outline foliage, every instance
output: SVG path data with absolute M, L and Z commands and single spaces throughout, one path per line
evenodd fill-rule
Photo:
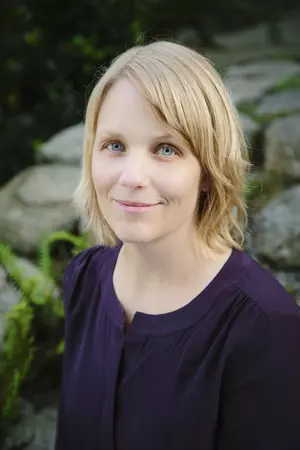
M 257 101 L 255 102 L 243 102 L 238 105 L 238 110 L 250 117 L 255 121 L 259 123 L 265 127 L 270 123 L 276 119 L 284 117 L 295 114 L 298 110 L 296 109 L 286 108 L 286 110 L 282 109 L 282 111 L 276 113 L 262 114 L 257 113 Z M 300 88 L 300 74 L 296 74 L 291 76 L 270 88 L 266 93 L 270 95 L 290 91 L 295 90 Z
M 269 92 L 270 93 L 276 93 L 283 92 L 296 89 L 300 89 L 300 75 L 298 74 L 296 74 L 288 78 L 282 82 L 274 86 Z
M 57 231 L 50 234 L 44 238 L 41 242 L 38 253 L 39 253 L 39 265 L 45 275 L 56 279 L 57 275 L 54 268 L 53 261 L 51 257 L 51 249 L 54 243 L 63 242 L 71 244 L 73 248 L 73 254 L 75 255 L 89 246 L 90 246 L 90 240 L 87 234 L 83 234 L 79 236 L 73 234 L 65 231 Z
M 245 196 L 246 202 L 249 206 L 253 200 L 262 195 L 263 189 L 262 183 L 261 180 L 255 179 L 250 179 L 246 185 L 245 194 Z
M 51 248 L 53 244 L 65 242 L 71 244 L 73 248 L 72 253 L 74 256 L 85 249 L 89 247 L 91 244 L 88 234 L 83 234 L 78 236 L 68 232 L 64 231 L 57 231 L 50 234 L 43 239 L 40 246 L 39 251 L 39 265 L 45 275 L 53 278 L 57 279 L 58 275 L 56 272 L 51 255 Z M 64 342 L 62 339 L 57 346 L 55 351 L 59 354 L 62 354 L 64 350 Z
M 246 192 L 246 200 L 249 208 L 256 210 L 260 209 L 267 203 L 275 197 L 275 195 L 287 188 L 291 185 L 291 181 L 280 173 L 274 172 L 264 172 L 255 176 L 248 181 Z
M 90 0 L 83 2 L 48 0 L 41 2 L 37 0 L 30 0 L 14 8 L 8 5 L 2 7 L 0 17 L 1 85 L 0 130 L 2 154 L 0 172 L 0 186 L 25 167 L 35 163 L 36 155 L 41 145 L 55 133 L 82 120 L 88 96 L 97 78 L 108 61 L 136 42 L 147 42 L 152 39 L 161 38 L 174 38 L 179 30 L 184 27 L 192 27 L 197 30 L 204 46 L 213 45 L 213 34 L 217 31 L 236 28 L 262 20 L 275 20 L 283 9 L 296 5 L 296 0 L 287 0 L 284 6 L 276 1 L 271 9 L 266 1 L 235 0 L 221 1 L 174 0 L 171 7 L 168 0 L 108 0 L 104 1 Z
M 17 402 L 22 380 L 25 378 L 29 371 L 34 352 L 34 345 L 33 338 L 31 334 L 32 310 L 23 296 L 18 305 L 13 308 L 7 315 L 7 333 L 1 351 L 1 361 L 0 374 L 1 394 L 0 423 L 4 424 L 8 423 L 17 417 Z
M 63 352 L 64 346 L 60 331 L 60 325 L 64 315 L 62 298 L 56 283 L 60 279 L 55 270 L 51 254 L 51 248 L 55 243 L 64 241 L 72 245 L 74 255 L 88 246 L 90 241 L 86 235 L 78 236 L 65 232 L 54 232 L 45 238 L 41 243 L 39 251 L 39 275 L 33 277 L 26 275 L 16 256 L 8 245 L 0 243 L 0 264 L 5 270 L 9 278 L 15 285 L 20 293 L 20 302 L 7 313 L 6 332 L 0 351 L 0 358 L 1 362 L 0 369 L 0 422 L 4 428 L 18 417 L 17 401 L 23 384 L 27 377 L 36 378 L 39 366 L 43 365 L 43 361 L 36 364 L 38 356 L 44 360 L 52 358 Z M 42 340 L 42 335 L 47 338 Z
M 26 165 L 35 163 L 35 148 L 56 132 L 68 126 L 81 121 L 84 111 L 87 95 L 98 68 L 124 50 L 126 45 L 134 43 L 135 35 L 139 29 L 138 23 L 133 27 L 129 27 L 134 18 L 134 1 L 117 2 L 113 0 L 104 2 L 89 0 L 82 2 L 47 0 L 41 3 L 36 0 L 31 0 L 16 8 L 7 8 L 0 16 L 0 37 L 2 58 L 0 95 L 2 100 L 2 116 L 1 129 L 3 150 L 6 154 L 0 171 L 0 182 L 4 182 Z
M 10 311 L 7 316 L 7 331 L 0 354 L 1 355 L 0 378 L 1 391 L 0 408 L 0 423 L 4 426 L 13 420 L 17 417 L 17 402 L 22 381 L 28 374 L 34 353 L 34 341 L 31 334 L 32 314 L 32 309 L 25 298 L 22 294 L 19 304 Z
M 28 295 L 33 284 L 26 280 L 23 280 L 21 269 L 16 262 L 16 259 L 9 247 L 0 243 L 0 264 L 5 268 L 12 279 L 20 281 L 20 301 L 7 315 L 7 319 L 6 332 L 0 353 L 1 364 L 0 369 L 0 383 L 1 387 L 0 410 L 0 422 L 2 425 L 10 422 L 16 417 L 17 413 L 16 407 L 19 391 L 22 381 L 28 373 L 33 356 L 34 350 L 34 343 L 31 329 L 33 313 L 32 308 L 28 300 Z

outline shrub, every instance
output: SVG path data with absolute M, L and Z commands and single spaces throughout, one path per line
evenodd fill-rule
M 39 271 L 37 276 L 31 277 L 26 275 L 16 256 L 8 245 L 0 243 L 0 264 L 6 272 L 9 279 L 16 287 L 20 293 L 20 302 L 8 312 L 6 319 L 6 333 L 0 351 L 0 421 L 3 431 L 14 421 L 18 418 L 18 399 L 20 395 L 20 391 L 27 378 L 36 379 L 42 367 L 49 364 L 57 355 L 63 352 L 64 344 L 62 333 L 64 312 L 62 299 L 58 285 L 63 273 L 57 273 L 51 255 L 51 248 L 55 243 L 64 241 L 70 243 L 73 249 L 73 254 L 77 253 L 90 245 L 87 235 L 76 236 L 66 232 L 55 232 L 46 237 L 41 243 L 39 251 Z

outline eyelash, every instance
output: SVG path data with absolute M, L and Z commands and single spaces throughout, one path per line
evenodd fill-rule
M 156 153 L 159 149 L 164 148 L 171 148 L 176 156 L 181 154 L 179 150 L 175 147 L 173 145 L 165 144 L 159 144 L 158 148 L 157 146 L 156 149 Z M 108 146 L 113 144 L 117 144 L 121 146 L 123 145 L 117 141 L 111 141 L 106 143 L 105 143 L 102 148 L 103 149 L 108 149 Z M 109 150 L 113 153 L 118 153 L 118 151 L 113 152 L 115 151 Z

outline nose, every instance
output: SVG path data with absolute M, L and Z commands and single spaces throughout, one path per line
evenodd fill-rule
M 144 187 L 148 184 L 149 161 L 144 155 L 140 154 L 138 155 L 135 153 L 134 155 L 123 158 L 122 164 L 122 168 L 119 183 L 125 187 L 130 188 Z

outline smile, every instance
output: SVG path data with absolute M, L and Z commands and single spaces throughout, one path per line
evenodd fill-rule
M 130 212 L 137 212 L 148 211 L 152 209 L 160 203 L 151 203 L 133 202 L 129 202 L 125 201 L 115 200 L 117 205 L 122 209 L 125 211 Z

